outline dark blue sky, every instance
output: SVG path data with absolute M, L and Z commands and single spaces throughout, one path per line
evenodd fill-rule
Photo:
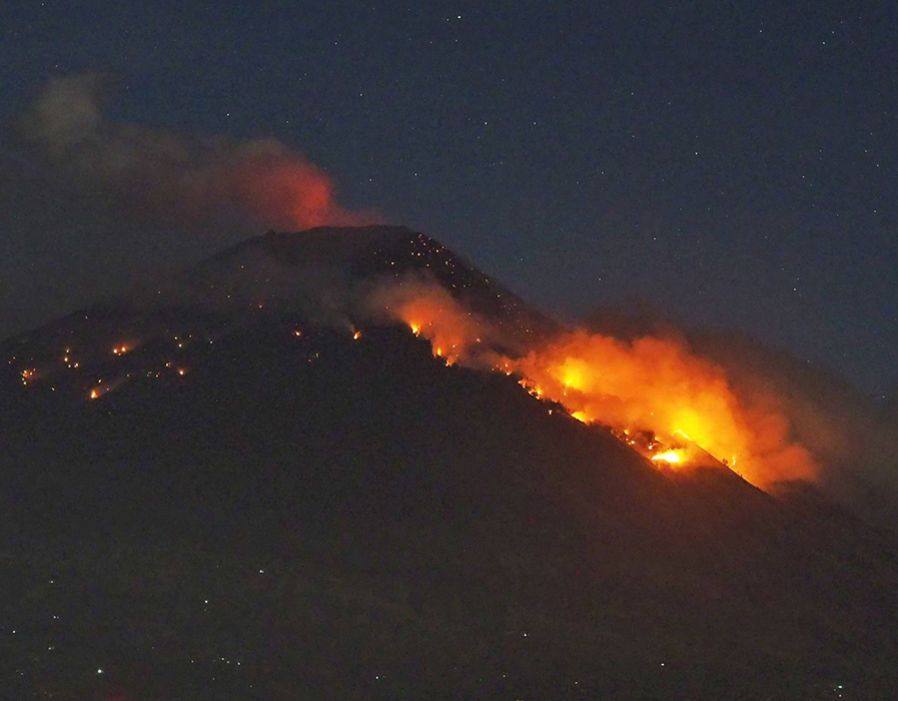
M 109 119 L 171 132 L 276 137 L 331 174 L 344 208 L 376 208 L 385 219 L 431 232 L 533 302 L 570 317 L 600 306 L 641 298 L 677 320 L 737 329 L 841 372 L 868 394 L 883 395 L 898 383 L 898 16 L 894 3 L 534 3 L 174 3 L 48 2 L 6 9 L 0 33 L 0 101 L 11 124 L 50 77 L 95 70 L 113 75 L 118 90 L 110 94 Z M 47 188 L 24 185 L 23 153 L 13 140 L 5 142 L 2 209 L 0 330 L 5 336 L 127 283 L 129 276 L 177 265 L 261 230 L 223 225 L 219 234 L 120 219 L 116 213 L 55 183 L 48 212 Z

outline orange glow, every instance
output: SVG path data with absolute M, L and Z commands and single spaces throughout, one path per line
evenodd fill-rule
M 362 336 L 362 332 L 358 330 L 357 330 L 353 333 L 352 338 L 354 340 L 359 340 Z
M 676 464 L 681 462 L 682 458 L 680 452 L 676 450 L 669 450 L 664 452 L 652 455 L 651 460 L 657 462 L 662 462 L 670 464 Z
M 178 371 L 179 376 L 185 376 L 187 372 L 185 368 L 178 368 L 177 373 Z
M 303 333 L 302 330 L 298 329 L 294 329 L 292 332 L 294 336 L 298 338 L 302 337 Z
M 463 359 L 469 363 L 474 362 L 476 346 L 480 345 L 480 337 L 485 335 L 487 330 L 478 319 L 462 308 L 444 288 L 431 285 L 410 284 L 406 287 L 399 286 L 384 293 L 384 305 L 391 314 L 404 322 L 415 336 L 423 336 L 431 342 L 434 355 L 442 359 L 448 365 L 453 365 Z
M 737 471 L 743 478 L 762 488 L 778 480 L 813 478 L 817 468 L 808 450 L 790 439 L 787 417 L 774 409 L 749 406 L 736 396 L 722 367 L 693 353 L 686 343 L 675 339 L 647 336 L 628 341 L 580 330 L 565 332 L 521 356 L 499 355 L 490 350 L 490 338 L 500 338 L 499 331 L 464 309 L 446 290 L 435 285 L 408 285 L 383 294 L 387 310 L 406 323 L 412 332 L 430 340 L 434 354 L 448 364 L 459 362 L 472 367 L 488 366 L 507 375 L 517 374 L 521 385 L 534 397 L 561 404 L 575 420 L 605 425 L 624 443 L 660 465 L 683 467 L 722 463 Z
M 230 195 L 250 210 L 260 215 L 276 229 L 303 229 L 327 224 L 344 226 L 370 223 L 379 217 L 369 212 L 351 213 L 338 205 L 335 199 L 333 182 L 320 168 L 296 155 L 259 148 L 257 153 L 248 155 L 246 159 L 230 172 Z
M 100 395 L 99 391 L 95 388 L 90 390 L 89 397 L 92 401 L 93 400 L 97 399 Z
M 721 367 L 692 353 L 685 343 L 672 339 L 646 336 L 629 342 L 580 330 L 561 335 L 544 347 L 518 359 L 505 359 L 517 373 L 542 389 L 546 397 L 564 405 L 578 421 L 601 423 L 616 429 L 642 431 L 655 435 L 646 445 L 648 452 L 660 445 L 695 444 L 721 462 L 728 462 L 733 469 L 738 462 L 740 475 L 760 487 L 776 480 L 811 477 L 816 471 L 809 451 L 789 440 L 786 417 L 744 406 L 734 394 Z M 690 464 L 701 460 L 701 451 L 665 451 L 652 456 L 656 462 Z M 624 443 L 636 445 L 625 433 Z
M 113 347 L 112 351 L 113 355 L 119 356 L 124 355 L 130 352 L 131 348 L 124 344 L 119 346 Z

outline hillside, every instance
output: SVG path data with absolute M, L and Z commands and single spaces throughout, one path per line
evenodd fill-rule
M 556 406 L 534 399 L 512 377 L 447 365 L 407 328 L 359 313 L 355 293 L 398 265 L 402 275 L 436 264 L 438 283 L 483 315 L 498 317 L 523 339 L 553 324 L 433 240 L 400 229 L 377 229 L 364 245 L 349 237 L 331 247 L 324 236 L 304 242 L 270 234 L 233 249 L 159 288 L 151 306 L 144 290 L 79 313 L 2 345 L 8 358 L 3 395 L 2 586 L 0 677 L 10 698 L 115 699 L 498 698 L 883 698 L 895 685 L 898 560 L 893 542 L 805 486 L 773 498 L 723 468 L 680 473 L 659 470 L 600 427 L 584 426 Z

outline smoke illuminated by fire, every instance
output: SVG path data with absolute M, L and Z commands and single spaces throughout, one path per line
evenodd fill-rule
M 431 342 L 434 355 L 442 359 L 449 366 L 461 361 L 468 364 L 482 365 L 480 355 L 487 350 L 483 344 L 489 333 L 489 329 L 478 317 L 462 308 L 449 292 L 438 286 L 408 282 L 380 292 L 374 296 L 375 304 L 381 304 L 391 315 L 404 321 L 416 336 L 423 336 Z
M 807 450 L 789 440 L 788 423 L 783 414 L 767 411 L 754 411 L 735 396 L 722 369 L 709 361 L 693 354 L 685 343 L 674 339 L 646 336 L 630 342 L 579 330 L 561 335 L 539 351 L 532 351 L 522 358 L 509 361 L 516 372 L 539 386 L 546 396 L 559 402 L 588 421 L 634 431 L 651 431 L 659 446 L 649 447 L 650 451 L 675 446 L 694 444 L 720 461 L 728 464 L 753 483 L 761 485 L 777 480 L 810 477 L 814 472 L 813 462 Z M 653 456 L 668 463 L 690 462 L 679 452 L 675 461 Z M 666 450 L 658 455 L 670 455 Z
M 566 332 L 518 357 L 495 354 L 483 341 L 498 336 L 484 320 L 463 309 L 442 287 L 398 288 L 386 296 L 386 307 L 414 332 L 430 340 L 434 355 L 448 362 L 483 367 L 520 376 L 520 383 L 535 397 L 562 404 L 576 420 L 608 426 L 616 436 L 658 465 L 676 469 L 719 461 L 726 464 L 752 483 L 762 487 L 776 481 L 814 477 L 817 468 L 808 450 L 790 440 L 788 420 L 779 412 L 747 406 L 734 393 L 722 368 L 692 352 L 682 340 L 649 336 L 626 341 L 581 330 Z
M 55 170 L 73 179 L 94 184 L 136 213 L 193 225 L 207 221 L 217 223 L 224 208 L 262 225 L 294 230 L 324 225 L 354 225 L 373 222 L 378 217 L 370 212 L 350 212 L 337 204 L 332 180 L 322 169 L 283 143 L 274 139 L 245 139 L 179 134 L 132 124 L 117 123 L 107 119 L 102 108 L 109 81 L 98 73 L 84 73 L 50 79 L 21 119 L 21 135 L 51 161 Z

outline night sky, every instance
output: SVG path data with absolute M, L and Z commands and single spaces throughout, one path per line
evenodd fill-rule
M 758 339 L 840 372 L 871 397 L 885 397 L 898 383 L 898 8 L 894 3 L 669 3 L 404 3 L 48 2 L 11 3 L 0 22 L 0 101 L 4 121 L 0 149 L 0 337 L 28 329 L 153 273 L 178 268 L 267 228 L 266 223 L 225 207 L 218 218 L 157 217 L 145 204 L 48 166 L 22 135 L 23 115 L 49 79 L 92 71 L 107 75 L 107 123 L 138 125 L 155 133 L 276 139 L 326 172 L 334 182 L 341 207 L 428 232 L 545 309 L 570 319 L 596 308 L 639 300 L 680 322 L 746 331 Z

